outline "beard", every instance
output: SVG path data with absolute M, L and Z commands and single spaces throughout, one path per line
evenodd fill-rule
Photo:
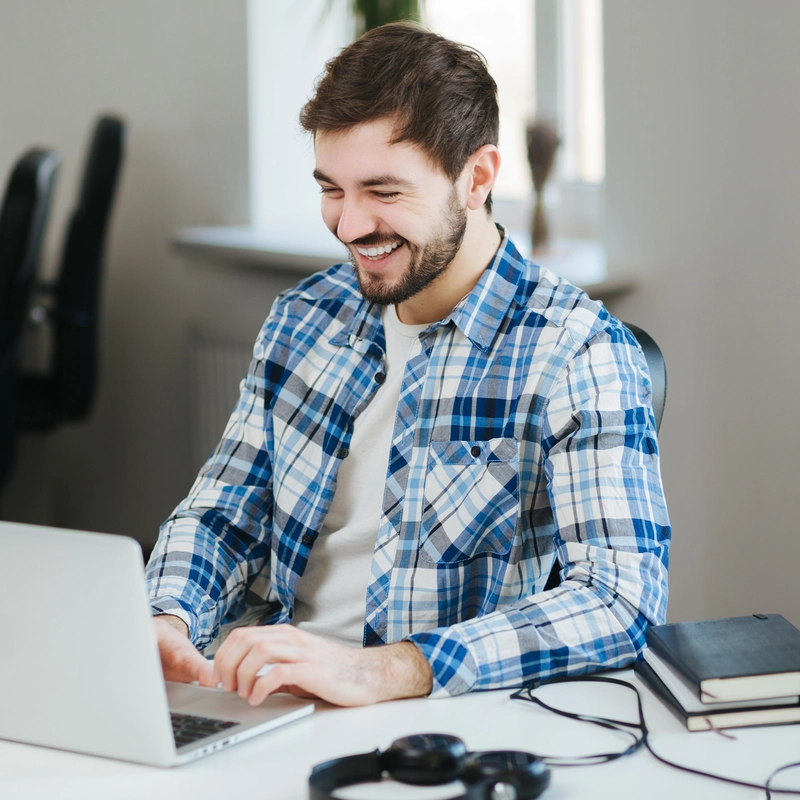
M 457 193 L 454 186 L 439 230 L 430 240 L 420 246 L 403 239 L 401 244 L 409 250 L 409 263 L 403 274 L 392 284 L 382 276 L 364 272 L 359 268 L 358 263 L 348 248 L 360 291 L 364 298 L 371 302 L 382 305 L 398 305 L 415 296 L 444 274 L 460 249 L 464 238 L 467 222 L 466 209 L 459 205 Z M 384 235 L 373 234 L 350 243 L 365 246 L 377 245 L 388 238 Z

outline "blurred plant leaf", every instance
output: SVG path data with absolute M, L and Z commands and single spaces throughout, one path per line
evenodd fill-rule
M 348 2 L 350 10 L 355 22 L 355 38 L 359 37 L 369 30 L 391 22 L 407 20 L 421 21 L 421 16 L 424 10 L 424 0 L 327 0 L 325 10 L 326 15 L 332 9 L 335 3 Z

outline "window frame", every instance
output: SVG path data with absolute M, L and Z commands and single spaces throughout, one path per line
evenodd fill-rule
M 563 68 L 563 6 L 561 0 L 535 0 L 535 55 L 537 99 L 537 116 L 552 120 L 559 130 L 563 130 L 565 114 L 564 109 L 565 94 Z M 604 233 L 605 182 L 591 183 L 565 178 L 558 156 L 556 166 L 546 193 L 546 201 L 551 210 L 554 228 L 559 237 L 602 240 Z

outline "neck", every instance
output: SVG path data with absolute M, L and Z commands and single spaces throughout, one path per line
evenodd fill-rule
M 457 254 L 444 273 L 423 291 L 396 307 L 398 319 L 405 324 L 429 324 L 440 320 L 447 316 L 462 298 L 472 290 L 496 254 L 502 239 L 490 215 L 482 208 L 467 211 L 467 226 L 462 244 Z

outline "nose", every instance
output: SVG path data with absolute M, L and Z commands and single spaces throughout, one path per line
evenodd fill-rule
M 338 238 L 345 243 L 350 243 L 360 238 L 373 233 L 377 230 L 379 222 L 375 216 L 368 207 L 368 203 L 357 197 L 345 196 L 341 202 L 340 211 L 335 231 Z

